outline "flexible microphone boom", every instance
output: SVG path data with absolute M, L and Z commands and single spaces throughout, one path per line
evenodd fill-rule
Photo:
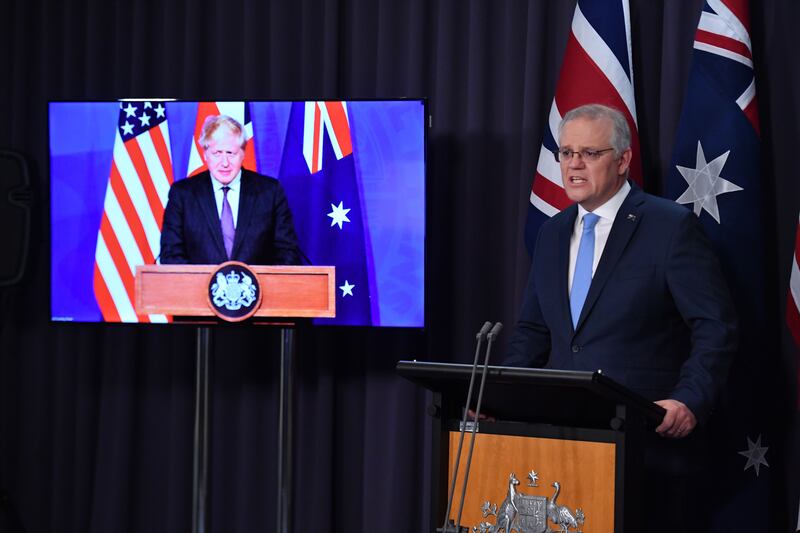
M 469 452 L 466 463 L 460 503 L 455 525 L 456 531 L 460 531 L 460 522 L 464 505 L 465 496 L 475 443 L 475 438 L 480 412 L 489 363 L 489 359 L 493 344 L 503 327 L 502 323 L 497 322 L 488 334 L 486 339 L 488 339 L 481 380 L 479 388 L 478 398 L 475 411 L 474 422 L 470 432 L 472 432 Z
M 492 327 L 492 322 L 486 321 L 476 335 L 476 347 L 473 365 L 471 372 L 467 397 L 463 411 L 459 434 L 459 442 L 455 460 L 455 465 L 450 486 L 447 507 L 444 519 L 444 524 L 441 530 L 444 533 L 451 531 L 448 524 L 451 509 L 455 490 L 465 431 L 468 411 L 472 396 L 474 382 L 476 375 L 481 345 Z M 477 418 L 473 423 L 473 427 L 477 422 Z M 458 526 L 455 532 L 460 532 Z

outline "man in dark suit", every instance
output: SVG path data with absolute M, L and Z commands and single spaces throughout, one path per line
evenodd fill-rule
M 243 128 L 235 119 L 222 115 L 208 117 L 204 124 L 199 142 L 203 148 L 203 158 L 209 169 L 195 176 L 175 182 L 170 190 L 163 222 L 160 263 L 218 264 L 232 259 L 250 264 L 299 264 L 297 240 L 288 203 L 280 183 L 276 180 L 242 168 L 246 141 Z
M 736 345 L 736 321 L 733 305 L 715 256 L 693 213 L 672 201 L 648 195 L 626 179 L 631 156 L 630 133 L 625 118 L 615 109 L 591 104 L 565 114 L 559 130 L 559 158 L 565 192 L 575 204 L 550 219 L 540 229 L 521 313 L 510 343 L 505 365 L 592 371 L 597 370 L 662 406 L 667 413 L 656 431 L 662 438 L 651 438 L 650 466 L 665 476 L 648 482 L 651 497 L 666 501 L 671 517 L 685 516 L 677 507 L 688 505 L 682 493 L 701 454 L 694 428 L 707 419 L 726 376 Z M 682 522 L 676 530 L 689 531 Z

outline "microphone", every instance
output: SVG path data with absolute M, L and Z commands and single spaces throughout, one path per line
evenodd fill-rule
M 445 533 L 451 531 L 450 526 L 448 523 L 454 495 L 465 432 L 467 415 L 472 396 L 474 383 L 476 375 L 481 346 L 483 342 L 492 329 L 492 323 L 487 320 L 476 334 L 476 346 L 473 365 L 471 372 L 467 397 L 462 416 L 459 433 L 459 442 L 455 460 L 455 464 L 448 496 L 448 501 L 443 526 L 440 530 Z M 460 533 L 461 528 L 457 524 L 455 531 Z M 473 424 L 473 430 L 477 422 L 477 417 Z M 460 510 L 459 512 L 459 522 L 460 520 Z
M 465 501 L 465 496 L 467 485 L 473 454 L 476 434 L 482 401 L 489 363 L 490 355 L 493 344 L 503 327 L 502 323 L 497 322 L 492 328 L 487 337 L 487 344 L 477 402 L 475 412 L 474 422 L 471 429 L 472 433 L 471 438 L 470 447 L 465 468 L 465 472 L 462 487 L 461 499 L 456 521 L 456 529 L 459 530 L 462 513 Z
M 487 320 L 476 335 L 476 340 L 480 340 L 479 341 L 487 335 L 492 327 L 492 323 L 488 321 Z M 494 331 L 493 328 L 492 331 Z
M 488 337 L 491 343 L 499 334 L 503 328 L 503 324 L 499 322 L 497 322 L 488 334 Z M 487 359 L 487 363 L 488 361 L 488 355 L 489 357 L 488 351 L 486 355 Z

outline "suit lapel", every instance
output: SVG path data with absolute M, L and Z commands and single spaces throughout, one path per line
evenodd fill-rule
M 644 193 L 633 184 L 631 190 L 618 211 L 614 221 L 607 241 L 590 286 L 576 329 L 581 327 L 614 270 L 628 243 L 639 224 L 643 215 L 640 210 L 641 206 L 644 201 Z
M 573 326 L 570 307 L 569 290 L 568 284 L 569 276 L 569 266 L 570 242 L 577 213 L 577 204 L 574 204 L 565 211 L 566 215 L 563 220 L 561 225 L 558 229 L 558 249 L 557 257 L 559 258 L 558 267 L 557 284 L 556 289 L 559 296 L 556 300 L 561 308 L 557 311 L 571 330 Z
M 232 258 L 236 256 L 246 236 L 246 231 L 250 226 L 250 219 L 252 215 L 254 204 L 256 200 L 254 191 L 250 190 L 253 186 L 253 177 L 249 171 L 242 169 L 239 197 L 239 203 L 234 245 L 232 251 Z
M 213 179 L 207 171 L 197 176 L 189 179 L 199 180 L 195 189 L 195 196 L 197 201 L 200 206 L 206 220 L 211 235 L 219 254 L 223 257 L 227 256 L 224 246 L 221 227 L 215 199 L 213 186 L 211 180 Z

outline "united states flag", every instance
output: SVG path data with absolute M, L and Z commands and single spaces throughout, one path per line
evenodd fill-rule
M 203 148 L 199 143 L 203 125 L 207 117 L 215 115 L 226 115 L 238 121 L 244 127 L 247 144 L 245 148 L 245 157 L 242 167 L 253 171 L 257 170 L 252 124 L 249 104 L 245 102 L 199 102 L 193 139 L 190 149 L 187 176 L 194 176 L 208 169 L 202 157 Z
M 552 153 L 557 149 L 557 129 L 563 114 L 576 107 L 591 103 L 601 103 L 621 111 L 626 117 L 631 128 L 633 156 L 629 176 L 641 184 L 641 165 L 635 105 L 631 49 L 629 4 L 627 0 L 614 1 L 602 0 L 578 0 L 564 57 L 539 156 L 536 174 L 532 183 L 526 233 L 527 249 L 532 252 L 541 222 L 572 204 L 563 190 L 560 168 Z
M 777 353 L 777 327 L 769 317 L 769 304 L 767 300 L 762 195 L 759 122 L 747 0 L 707 0 L 702 10 L 695 36 L 691 71 L 665 189 L 666 196 L 693 210 L 716 250 L 739 316 L 739 348 L 716 413 L 710 422 L 712 453 L 708 458 L 716 503 L 711 509 L 714 520 L 712 531 L 755 531 L 768 529 L 770 474 L 777 429 L 764 415 L 779 408 L 774 380 L 780 363 Z
M 168 319 L 162 315 L 136 315 L 134 308 L 134 278 L 136 265 L 154 264 L 160 253 L 160 236 L 164 211 L 173 177 L 166 108 L 161 102 L 121 102 L 109 178 L 104 201 L 104 208 L 97 239 L 94 276 L 94 291 L 97 302 L 105 321 L 138 322 L 142 321 L 163 322 Z

